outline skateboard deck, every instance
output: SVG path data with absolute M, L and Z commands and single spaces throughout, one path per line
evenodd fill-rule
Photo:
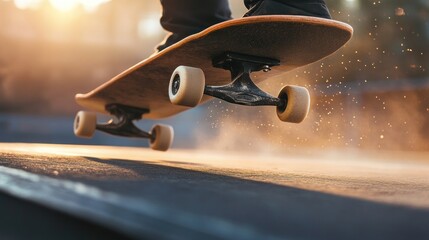
M 311 17 L 295 16 L 258 16 L 232 20 L 217 24 L 199 33 L 192 35 L 126 70 L 104 84 L 85 94 L 77 94 L 75 98 L 78 104 L 93 111 L 108 113 L 106 106 L 110 104 L 118 104 L 148 110 L 143 118 L 156 119 L 168 117 L 189 109 L 189 107 L 173 105 L 169 99 L 168 90 L 171 75 L 178 65 L 190 66 L 202 69 L 205 75 L 206 84 L 216 86 L 231 83 L 231 73 L 223 69 L 213 67 L 212 59 L 226 52 L 230 52 L 279 60 L 280 65 L 273 67 L 271 71 L 261 71 L 252 73 L 255 84 L 274 76 L 317 61 L 332 54 L 342 46 L 351 38 L 353 31 L 352 27 L 339 21 Z M 200 104 L 212 98 L 205 95 Z

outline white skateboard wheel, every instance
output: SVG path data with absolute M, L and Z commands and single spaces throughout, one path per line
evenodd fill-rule
M 204 93 L 205 82 L 205 78 L 204 74 L 202 70 L 198 68 L 189 67 L 185 66 L 180 66 L 176 68 L 171 77 L 169 85 L 169 97 L 171 102 L 176 105 L 181 105 L 190 107 L 194 107 L 198 105 L 201 100 Z
M 150 147 L 154 150 L 163 151 L 167 151 L 170 147 L 172 144 L 174 136 L 174 131 L 172 127 L 167 125 L 163 125 L 159 124 L 160 125 L 154 125 L 150 133 L 153 136 L 150 140 Z
M 92 112 L 80 111 L 76 114 L 76 115 L 74 123 L 74 134 L 79 137 L 90 138 L 92 137 L 95 131 L 96 127 L 96 114 Z
M 282 108 L 277 106 L 277 114 L 280 120 L 285 122 L 298 123 L 302 122 L 305 119 L 309 112 L 310 106 L 310 95 L 307 89 L 303 87 L 290 85 L 292 86 L 285 86 L 280 92 L 278 97 L 286 102 L 286 106 Z

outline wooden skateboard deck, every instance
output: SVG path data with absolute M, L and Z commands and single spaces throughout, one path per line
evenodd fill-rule
M 261 57 L 276 59 L 280 61 L 280 65 L 272 68 L 269 72 L 258 71 L 253 73 L 255 84 L 274 76 L 317 61 L 335 52 L 351 38 L 353 30 L 348 24 L 332 20 L 311 17 L 295 16 L 259 16 L 232 20 L 220 23 L 189 37 L 135 65 L 89 93 L 76 95 L 76 100 L 79 105 L 95 111 L 107 113 L 105 106 L 109 104 L 117 104 L 150 110 L 144 117 L 150 119 L 169 117 L 190 108 L 170 103 L 168 92 L 170 77 L 176 67 L 182 65 L 200 68 L 204 71 L 207 85 L 223 85 L 231 82 L 231 75 L 229 71 L 218 68 L 212 67 L 212 59 L 226 52 L 231 52 Z M 210 96 L 204 96 L 201 103 L 210 100 Z

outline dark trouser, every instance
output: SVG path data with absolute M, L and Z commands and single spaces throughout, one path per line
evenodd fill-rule
M 231 19 L 231 12 L 229 8 L 228 0 L 160 0 L 164 11 L 161 20 L 161 24 L 166 30 L 181 36 L 185 36 L 196 33 L 214 24 Z M 246 16 L 261 15 L 272 15 L 276 14 L 289 15 L 297 15 L 312 16 L 330 18 L 329 12 L 326 7 L 324 0 L 244 0 L 244 4 L 249 10 Z

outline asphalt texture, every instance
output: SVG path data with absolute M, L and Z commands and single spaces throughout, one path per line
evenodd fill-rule
M 429 239 L 429 153 L 383 153 L 335 152 L 316 154 L 299 154 L 292 156 L 277 156 L 252 154 L 222 153 L 176 150 L 163 153 L 138 148 L 27 144 L 0 144 L 0 189 L 7 198 L 13 197 L 65 215 L 68 220 L 54 221 L 59 224 L 80 219 L 94 228 L 95 233 L 87 233 L 82 230 L 82 235 L 103 238 L 103 234 L 109 233 L 132 238 L 197 239 L 402 239 Z M 35 210 L 32 216 L 46 216 Z M 84 228 L 84 222 L 77 223 Z

